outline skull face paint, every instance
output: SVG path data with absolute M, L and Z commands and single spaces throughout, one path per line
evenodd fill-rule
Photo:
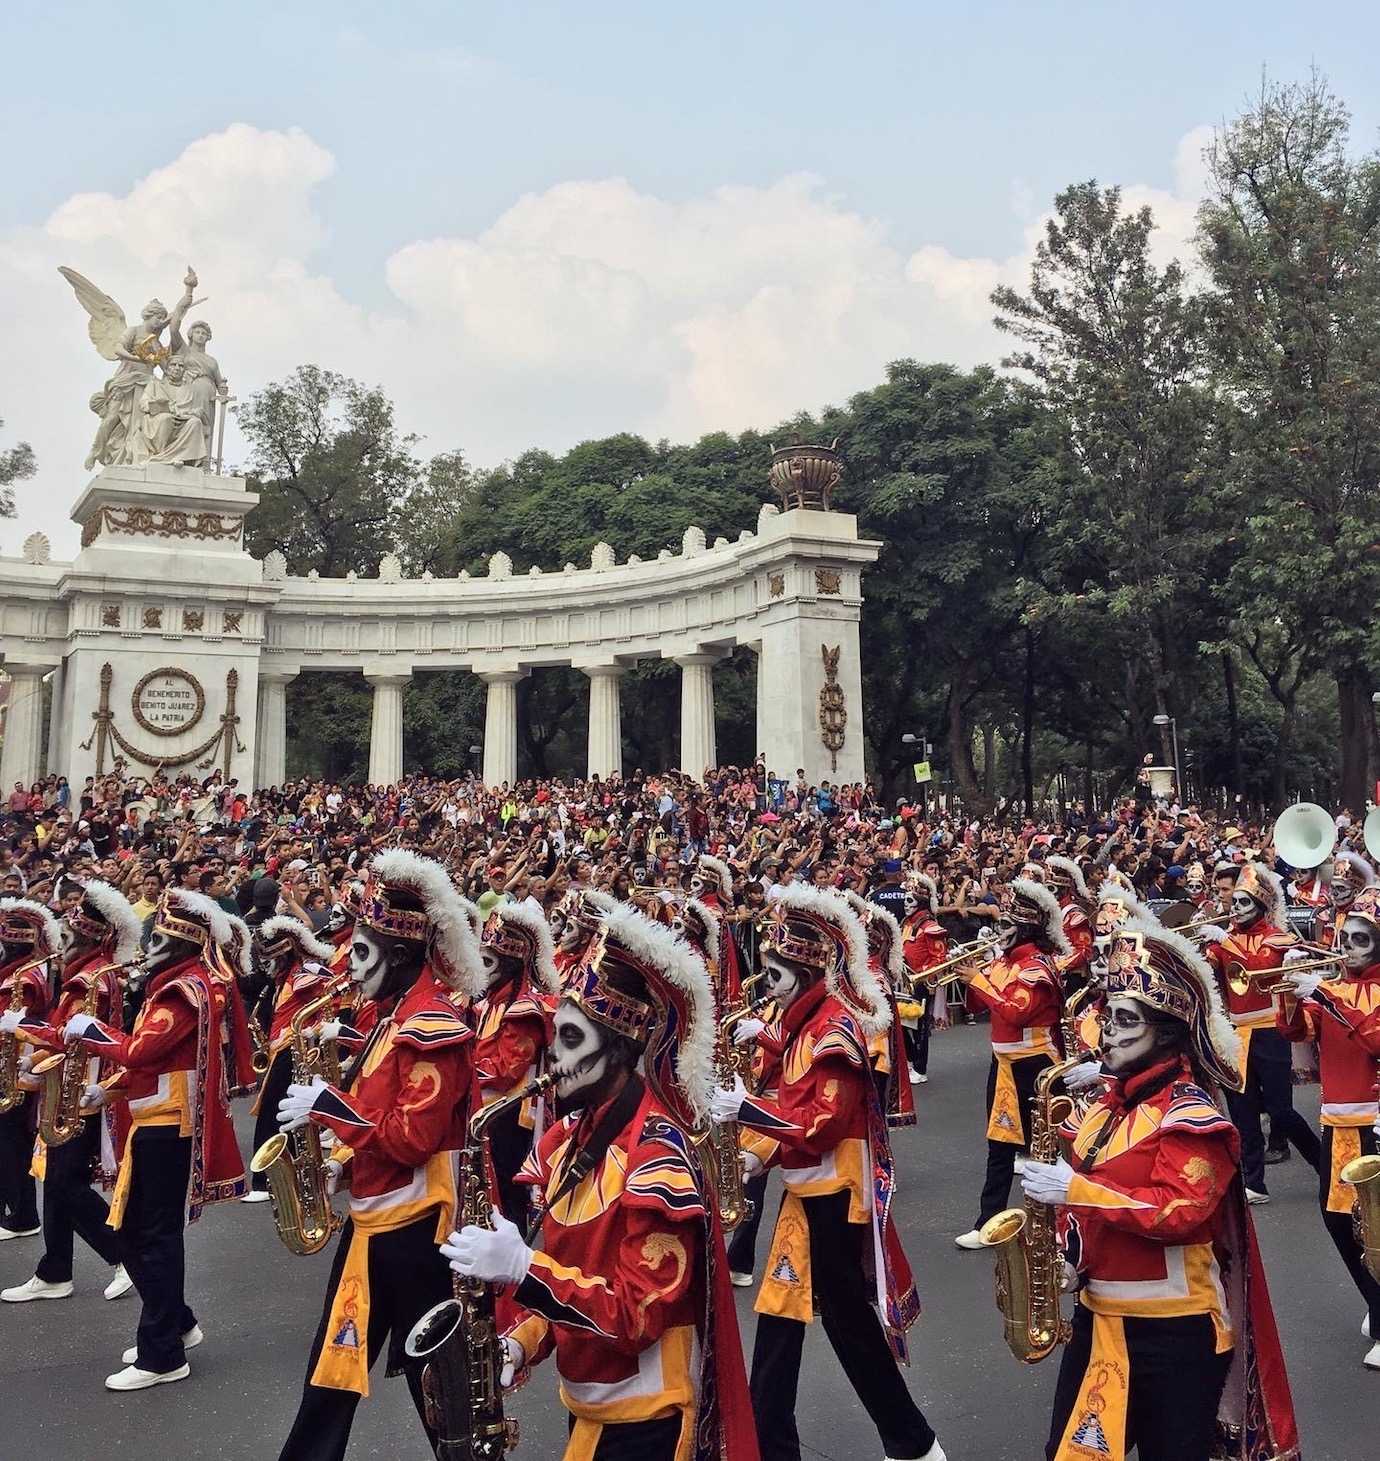
M 1256 899 L 1246 892 L 1239 889 L 1232 892 L 1230 906 L 1230 921 L 1235 928 L 1244 930 L 1252 926 L 1263 915 L 1263 907 Z
M 358 988 L 363 999 L 374 1000 L 380 998 L 387 989 L 392 971 L 387 946 L 379 935 L 369 928 L 356 924 L 351 945 L 350 977 L 353 984 Z
M 1354 901 L 1357 890 L 1350 877 L 1343 872 L 1334 874 L 1329 885 L 1330 896 L 1334 907 L 1341 908 L 1348 906 Z
M 1342 955 L 1347 972 L 1359 973 L 1375 962 L 1377 957 L 1376 930 L 1369 920 L 1358 917 L 1349 916 L 1345 920 L 1338 936 L 1338 952 Z
M 995 928 L 995 942 L 1000 951 L 1004 953 L 1010 951 L 1017 943 L 1019 932 L 1019 925 L 1009 917 L 1003 916 L 996 921 Z
M 557 1010 L 554 1022 L 554 1038 L 551 1050 L 551 1071 L 554 1076 L 558 1107 L 563 1112 L 579 1107 L 593 1090 L 603 1082 L 608 1072 L 607 1030 L 592 1020 L 572 1000 L 563 1000 Z
M 769 996 L 776 1001 L 782 1010 L 787 1009 L 802 991 L 803 983 L 800 968 L 773 951 L 764 955 L 765 985 Z
M 1146 1011 L 1139 1002 L 1125 995 L 1113 995 L 1107 1001 L 1101 1016 L 1101 1036 L 1099 1051 L 1105 1069 L 1114 1076 L 1125 1076 L 1143 1068 L 1151 1062 L 1157 1051 L 1155 1027 L 1147 1017 Z
M 907 890 L 904 895 L 904 909 L 907 916 L 913 915 L 919 910 L 920 904 L 917 895 L 912 891 Z
M 145 962 L 149 975 L 153 975 L 174 962 L 181 957 L 183 941 L 174 938 L 155 927 L 150 936 L 147 949 Z

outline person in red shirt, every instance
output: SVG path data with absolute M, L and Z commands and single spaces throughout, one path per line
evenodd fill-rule
M 49 1018 L 29 1016 L 20 1027 L 21 1037 L 64 1070 L 68 1059 L 87 1063 L 81 1127 L 71 1140 L 44 1148 L 43 1185 L 44 1253 L 29 1281 L 0 1293 L 0 1299 L 12 1303 L 71 1296 L 75 1235 L 115 1270 L 104 1294 L 109 1300 L 123 1296 L 133 1285 L 120 1260 L 118 1237 L 108 1226 L 108 1205 L 92 1186 L 93 1172 L 107 1189 L 113 1182 L 124 1137 L 123 1120 L 117 1124 L 113 1114 L 123 1106 L 109 1103 L 101 1081 L 115 1075 L 115 1066 L 88 1055 L 77 1044 L 68 1052 L 65 1027 L 70 1016 L 84 1008 L 112 1026 L 122 1026 L 122 969 L 139 957 L 142 925 L 127 899 L 109 884 L 93 879 L 64 921 L 64 954 L 59 999 Z
M 330 1161 L 333 1178 L 349 1188 L 349 1211 L 333 1261 L 322 1317 L 310 1350 L 302 1400 L 279 1461 L 342 1461 L 359 1399 L 369 1393 L 369 1371 L 387 1344 L 389 1375 L 403 1373 L 429 1439 L 434 1443 L 416 1368 L 404 1365 L 405 1337 L 424 1313 L 451 1293 L 449 1273 L 435 1246 L 450 1230 L 456 1203 L 455 1152 L 463 1145 L 474 1096 L 473 1033 L 459 1006 L 483 994 L 483 965 L 471 922 L 443 867 L 398 847 L 374 858 L 352 941 L 351 976 L 364 1000 L 375 1004 L 381 1015 L 340 1089 L 321 1080 L 291 1084 L 278 1109 L 280 1127 L 293 1130 L 310 1121 L 335 1134 Z
M 573 888 L 562 898 L 553 915 L 556 947 L 553 960 L 561 985 L 579 964 L 586 950 L 602 924 L 603 918 L 616 901 L 606 894 L 589 888 Z
M 759 1461 L 717 1209 L 693 1136 L 705 1123 L 713 1084 L 714 1002 L 705 965 L 688 945 L 629 906 L 612 907 L 579 969 L 569 976 L 557 1011 L 552 1059 L 559 1119 L 545 1132 L 521 1174 L 539 1195 L 543 1221 L 532 1243 L 495 1208 L 493 1230 L 471 1225 L 452 1235 L 442 1250 L 460 1276 L 512 1286 L 503 1383 L 521 1381 L 531 1367 L 554 1354 L 571 1426 L 565 1461 Z
M 1028 1203 L 1056 1206 L 1065 1255 L 1065 1285 L 1078 1291 L 1071 1335 L 1061 1354 L 1046 1461 L 1123 1460 L 1133 1446 L 1139 1461 L 1252 1461 L 1299 1456 L 1292 1402 L 1263 1269 L 1239 1175 L 1239 1135 L 1219 1105 L 1220 1091 L 1240 1083 L 1239 1039 L 1224 1011 L 1212 970 L 1192 943 L 1151 920 L 1130 916 L 1110 938 L 1100 1054 L 1110 1083 L 1104 1094 L 1060 1133 L 1071 1145 L 1071 1160 L 1025 1163 L 1020 1178 Z
M 236 1023 L 236 1046 L 246 1042 L 242 1004 L 225 1000 L 212 949 L 229 941 L 227 916 L 212 899 L 172 887 L 163 894 L 147 944 L 145 998 L 130 1032 L 79 1011 L 67 1021 L 66 1036 L 126 1071 L 120 1094 L 127 1104 L 130 1126 L 111 1204 L 109 1224 L 119 1232 L 125 1266 L 143 1302 L 135 1347 L 125 1352 L 123 1369 L 107 1377 L 106 1388 L 127 1392 L 184 1379 L 190 1373 L 185 1351 L 201 1341 L 201 1331 L 185 1299 L 184 1226 L 198 1220 L 207 1205 L 243 1196 L 247 1183 L 229 1111 L 227 1089 L 235 1078 L 223 1069 L 222 1029 L 227 1019 Z
M 831 1346 L 875 1428 L 887 1457 L 944 1461 L 945 1453 L 905 1384 L 896 1360 L 905 1356 L 905 1335 L 921 1308 L 890 1210 L 895 1181 L 889 1133 L 868 1058 L 868 1040 L 888 1027 L 890 1011 L 882 984 L 869 962 L 866 930 L 843 896 L 826 890 L 790 887 L 778 891 L 760 944 L 768 992 L 783 1010 L 779 1022 L 759 1032 L 758 1043 L 781 1060 L 776 1097 L 748 1094 L 741 1080 L 713 1094 L 714 1119 L 738 1122 L 749 1171 L 779 1164 L 785 1189 L 760 1290 L 751 1375 L 752 1406 L 764 1461 L 799 1461 L 801 1452 L 795 1412 L 805 1328 L 818 1313 Z
M 732 869 L 720 859 L 706 853 L 698 857 L 690 881 L 689 889 L 691 897 L 696 898 L 725 921 L 734 910 Z M 717 998 L 732 1004 L 739 999 L 744 978 L 738 947 L 730 932 L 726 930 L 721 940 L 718 966 L 714 973 Z
M 1336 943 L 1345 963 L 1339 971 L 1311 970 L 1290 974 L 1290 965 L 1313 957 L 1305 950 L 1287 954 L 1281 976 L 1291 990 L 1276 1002 L 1277 1029 L 1290 1041 L 1317 1040 L 1320 1058 L 1322 1146 L 1319 1197 L 1324 1224 L 1367 1308 L 1365 1336 L 1373 1341 L 1363 1363 L 1380 1371 L 1380 1281 L 1366 1268 L 1352 1222 L 1356 1191 L 1341 1179 L 1341 1170 L 1350 1160 L 1377 1152 L 1377 1083 L 1380 1079 L 1380 888 L 1365 887 L 1351 900 Z
M 1340 848 L 1333 854 L 1326 898 L 1317 908 L 1314 919 L 1313 940 L 1327 948 L 1333 948 L 1353 900 L 1360 891 L 1376 884 L 1375 870 L 1362 855 L 1349 848 Z
M 904 905 L 905 915 L 901 923 L 903 959 L 910 983 L 910 1003 L 920 1006 L 917 1014 L 911 1015 L 908 1010 L 902 1010 L 902 1022 L 912 1082 L 923 1085 L 928 1079 L 927 1073 L 930 1032 L 936 1023 L 943 1025 L 947 1020 L 946 996 L 943 992 L 928 993 L 922 977 L 927 970 L 944 962 L 948 953 L 948 935 L 938 920 L 938 890 L 934 879 L 924 874 L 914 874 L 906 891 Z
M 1093 901 L 1082 871 L 1074 860 L 1060 856 L 1049 856 L 1044 863 L 1047 884 L 1054 893 L 1062 911 L 1062 925 L 1064 934 L 1071 947 L 1071 953 L 1057 961 L 1066 995 L 1081 987 L 1088 977 L 1093 938 L 1093 931 L 1090 917 Z

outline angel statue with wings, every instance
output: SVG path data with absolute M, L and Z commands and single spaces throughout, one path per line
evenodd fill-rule
M 162 336 L 167 329 L 180 341 L 180 323 L 194 301 L 197 276 L 189 266 L 183 281 L 184 292 L 171 313 L 156 297 L 144 307 L 137 325 L 129 326 L 120 306 L 81 274 L 63 265 L 58 270 L 73 288 L 78 301 L 90 316 L 88 332 L 101 356 L 118 364 L 115 372 L 90 402 L 101 421 L 85 464 L 88 471 L 97 464 L 110 465 L 149 459 L 140 429 L 143 397 L 155 380 L 154 369 L 166 365 L 171 353 Z

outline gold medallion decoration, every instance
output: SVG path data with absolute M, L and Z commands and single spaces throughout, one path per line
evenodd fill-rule
M 199 681 L 188 672 L 174 667 L 163 667 L 147 674 L 137 683 L 132 696 L 132 709 L 135 721 L 144 730 L 157 736 L 172 737 L 190 731 L 200 722 L 205 710 L 205 693 Z
M 831 755 L 831 769 L 837 772 L 837 755 L 844 745 L 848 718 L 844 692 L 838 682 L 838 673 L 841 645 L 831 649 L 826 645 L 821 645 L 826 681 L 819 693 L 819 723 L 822 743 Z

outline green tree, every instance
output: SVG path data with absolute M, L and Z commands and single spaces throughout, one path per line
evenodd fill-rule
M 16 482 L 33 477 L 36 471 L 36 458 L 29 443 L 20 441 L 14 446 L 0 452 L 0 517 L 9 518 L 15 515 L 15 507 L 13 487 Z M 0 418 L 0 429 L 4 428 L 4 421 Z

